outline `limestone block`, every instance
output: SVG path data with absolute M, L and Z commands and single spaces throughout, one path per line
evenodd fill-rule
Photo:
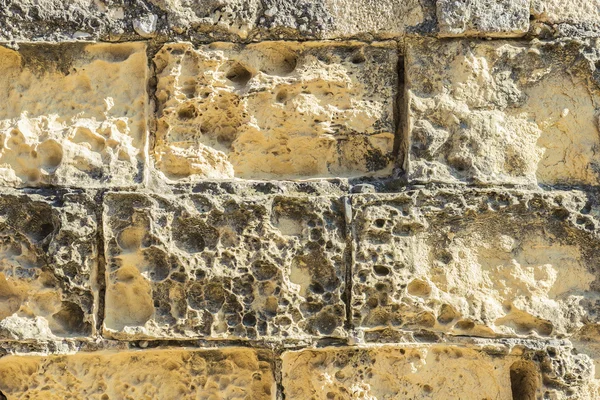
M 532 0 L 531 5 L 531 13 L 536 21 L 553 25 L 558 30 L 560 34 L 568 36 L 592 36 L 597 37 L 600 32 L 600 4 L 595 0 Z
M 0 0 L 0 40 L 34 41 L 61 41 L 77 39 L 92 40 L 112 40 L 147 37 L 156 33 L 166 22 L 165 16 L 158 7 L 153 7 L 143 1 L 134 2 L 99 0 Z
M 95 324 L 93 286 L 92 281 L 95 277 L 97 261 L 97 250 L 96 246 L 97 224 L 92 197 L 81 193 L 59 193 L 51 195 L 35 194 L 19 194 L 15 192 L 3 192 L 0 196 L 0 340 L 33 339 L 42 340 L 60 337 L 84 337 L 93 333 Z
M 9 399 L 37 399 L 60 400 L 69 398 L 102 400 L 111 399 L 244 399 L 260 400 L 275 399 L 276 390 L 272 367 L 272 354 L 266 351 L 243 348 L 231 348 L 219 350 L 171 349 L 160 350 L 79 353 L 70 355 L 41 356 L 7 356 L 0 358 L 0 391 Z
M 506 336 L 563 337 L 575 334 L 582 328 L 598 325 L 600 315 L 596 304 L 600 299 L 598 288 L 598 270 L 600 263 L 598 210 L 583 192 L 554 192 L 551 196 L 538 192 L 421 190 L 395 195 L 356 195 L 352 199 L 354 217 L 355 245 L 352 304 L 354 324 L 367 340 L 377 341 L 386 330 L 425 330 L 452 334 L 489 337 Z
M 593 367 L 588 357 L 571 354 L 569 348 L 551 348 L 539 351 L 517 350 L 509 351 L 503 346 L 494 345 L 467 347 L 444 344 L 428 345 L 407 345 L 401 346 L 380 346 L 365 348 L 329 348 L 292 351 L 283 354 L 282 385 L 286 399 L 399 399 L 530 399 L 545 398 L 560 399 L 573 398 L 590 400 L 598 397 L 598 385 L 593 376 Z M 569 375 L 578 377 L 569 381 Z
M 28 186 L 61 185 L 76 186 L 131 185 L 141 180 L 146 130 L 146 89 L 147 61 L 144 43 L 103 44 L 67 43 L 63 44 L 21 44 L 18 51 L 0 47 L 0 96 L 4 99 L 0 111 L 0 184 L 7 186 Z
M 151 3 L 167 14 L 168 24 L 173 31 L 180 34 L 198 34 L 202 37 L 232 40 L 251 38 L 255 39 L 276 38 L 310 38 L 327 39 L 356 37 L 381 38 L 390 38 L 417 31 L 427 32 L 432 30 L 435 11 L 434 2 L 429 0 L 410 0 L 398 1 L 376 0 L 320 0 L 316 1 L 304 0 L 248 0 L 216 0 L 190 3 L 184 0 L 150 0 Z
M 156 168 L 161 177 L 169 182 L 192 182 L 207 178 L 217 179 L 238 177 L 263 179 L 302 178 L 389 174 L 393 165 L 394 125 L 394 102 L 398 81 L 395 43 L 388 42 L 372 46 L 357 43 L 333 44 L 329 43 L 263 42 L 242 47 L 228 43 L 216 43 L 195 48 L 188 44 L 167 44 L 154 58 L 158 80 L 156 96 L 158 103 L 158 120 L 154 152 Z
M 598 99 L 597 73 L 594 66 L 598 47 L 591 41 L 534 42 L 458 40 L 454 41 L 416 40 L 409 43 L 406 63 L 408 94 L 409 144 L 408 176 L 414 181 L 467 182 L 485 184 L 598 185 L 599 165 Z
M 473 36 L 506 37 L 523 36 L 529 29 L 530 0 L 438 0 L 436 4 L 438 24 L 440 36 Z
M 344 291 L 345 271 L 343 263 L 345 246 L 343 208 L 339 199 L 327 197 L 248 196 L 195 194 L 176 197 L 147 196 L 133 193 L 113 193 L 107 195 L 104 210 L 104 229 L 107 266 L 106 306 L 104 332 L 114 338 L 179 338 L 196 337 L 215 338 L 306 339 L 323 336 L 344 336 L 345 307 L 341 297 Z

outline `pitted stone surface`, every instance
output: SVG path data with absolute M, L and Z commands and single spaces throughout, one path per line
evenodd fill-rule
M 0 67 L 4 73 L 0 76 L 0 93 L 5 103 L 0 109 L 0 184 L 7 186 L 32 186 L 55 185 L 83 187 L 108 185 L 133 185 L 141 180 L 141 167 L 144 161 L 144 147 L 146 131 L 146 62 L 145 45 L 140 43 L 104 44 L 71 43 L 67 44 L 21 44 L 19 52 L 0 46 Z
M 97 261 L 97 224 L 92 197 L 81 193 L 60 193 L 49 195 L 3 192 L 0 196 L 0 340 L 19 340 L 26 339 L 45 340 L 60 337 L 82 337 L 91 335 L 95 324 L 93 287 L 92 280 L 95 276 Z
M 378 340 L 379 334 L 388 329 L 429 330 L 460 335 L 562 337 L 575 334 L 583 327 L 597 325 L 599 317 L 596 304 L 600 298 L 598 287 L 598 268 L 600 261 L 597 210 L 582 192 L 561 192 L 545 195 L 535 192 L 477 191 L 424 190 L 395 195 L 353 195 L 355 246 L 352 299 L 354 324 L 369 340 Z
M 106 310 L 104 332 L 113 337 L 185 338 L 190 337 L 223 338 L 301 339 L 324 336 L 346 336 L 342 326 L 345 318 L 345 308 L 340 297 L 344 291 L 345 273 L 343 262 L 345 245 L 343 208 L 339 199 L 326 197 L 247 196 L 243 197 L 194 194 L 176 198 L 122 193 L 113 193 L 106 196 L 104 215 L 104 228 L 107 264 Z
M 339 44 L 327 43 L 265 42 L 242 47 L 228 43 L 216 43 L 195 48 L 188 44 L 166 44 L 154 58 L 158 80 L 157 92 L 158 112 L 156 139 L 154 148 L 155 166 L 161 178 L 171 182 L 192 182 L 207 178 L 217 179 L 230 178 L 277 179 L 372 175 L 389 175 L 394 163 L 394 107 L 398 83 L 396 46 L 394 41 L 371 45 L 354 42 Z
M 529 29 L 530 0 L 468 0 L 464 1 L 450 0 L 437 0 L 436 5 L 439 31 L 441 36 L 477 36 L 500 37 L 523 36 Z
M 235 399 L 262 400 L 275 399 L 276 390 L 272 367 L 272 356 L 270 352 L 239 348 L 229 348 L 220 350 L 193 350 L 179 349 L 84 353 L 44 357 L 34 356 L 7 356 L 0 358 L 0 391 L 9 399 L 94 399 L 98 400 L 115 399 Z
M 536 21 L 551 25 L 556 31 L 557 35 L 576 37 L 584 36 L 597 37 L 600 33 L 600 8 L 597 0 L 532 0 L 531 5 L 531 13 Z
M 173 32 L 187 36 L 198 36 L 203 39 L 224 40 L 284 38 L 321 39 L 351 38 L 390 38 L 413 32 L 427 32 L 433 30 L 435 9 L 434 1 L 428 0 L 409 0 L 399 1 L 371 0 L 367 2 L 358 0 L 319 0 L 315 1 L 303 0 L 252 0 L 248 1 L 232 0 L 193 2 L 182 0 L 149 0 L 167 15 L 168 24 Z
M 569 398 L 592 399 L 599 395 L 597 386 L 587 384 L 585 379 L 590 379 L 591 363 L 589 358 L 570 354 L 571 349 L 550 347 L 546 350 L 532 351 L 517 348 L 512 351 L 501 345 L 467 347 L 442 344 L 432 345 L 381 346 L 366 348 L 346 348 L 342 347 L 288 352 L 283 354 L 282 380 L 286 399 L 412 399 L 532 399 L 541 398 L 564 399 Z M 570 375 L 580 375 L 566 386 Z
M 542 184 L 597 185 L 600 167 L 598 157 L 599 139 L 597 109 L 599 94 L 594 64 L 598 47 L 593 41 L 534 42 L 530 44 L 525 42 L 458 40 L 451 41 L 415 40 L 407 48 L 407 69 L 409 136 L 408 174 L 410 179 L 417 181 L 466 182 L 488 184 Z

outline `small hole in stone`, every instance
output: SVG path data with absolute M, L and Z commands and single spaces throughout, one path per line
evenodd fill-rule
M 287 99 L 288 93 L 286 89 L 283 89 L 279 91 L 276 96 L 276 102 L 279 103 L 284 103 Z
M 247 70 L 244 66 L 239 63 L 235 63 L 229 70 L 226 74 L 226 78 L 231 81 L 239 85 L 243 86 L 247 84 L 252 77 L 251 72 Z
M 381 276 L 386 276 L 390 274 L 390 270 L 388 267 L 381 265 L 375 265 L 373 268 L 376 275 Z
M 539 386 L 539 375 L 536 366 L 533 362 L 521 360 L 512 364 L 510 368 L 510 376 L 512 396 L 512 400 L 535 400 L 536 398 L 537 387 Z
M 383 228 L 385 225 L 385 220 L 383 219 L 378 219 L 374 221 L 376 228 Z
M 366 59 L 362 53 L 360 52 L 358 53 L 357 53 L 352 57 L 351 62 L 354 64 L 361 64 L 365 62 L 366 60 Z
M 194 105 L 190 104 L 191 105 L 184 106 L 178 110 L 178 118 L 182 120 L 187 120 L 195 118 L 198 116 L 198 112 Z

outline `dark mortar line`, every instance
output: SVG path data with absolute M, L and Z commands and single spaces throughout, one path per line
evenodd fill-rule
M 96 337 L 102 337 L 102 328 L 104 323 L 105 315 L 106 287 L 106 259 L 104 239 L 104 222 L 103 218 L 104 196 L 107 190 L 99 190 L 94 199 L 99 206 L 96 210 L 97 230 L 97 254 L 98 254 L 96 270 L 96 282 L 91 285 L 97 285 L 98 293 L 98 308 L 95 312 L 96 322 Z
M 352 199 L 350 195 L 346 195 L 341 198 L 343 204 L 345 237 L 346 241 L 346 246 L 344 251 L 343 264 L 345 272 L 345 286 L 343 300 L 345 304 L 345 314 L 346 320 L 344 324 L 344 329 L 348 334 L 352 335 L 354 331 L 353 315 L 352 308 L 353 273 L 354 251 L 354 231 L 353 226 Z

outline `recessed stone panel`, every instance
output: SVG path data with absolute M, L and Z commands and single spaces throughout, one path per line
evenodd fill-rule
M 345 283 L 344 255 L 345 244 L 343 207 L 339 198 L 320 197 L 248 196 L 242 198 L 234 195 L 216 196 L 197 194 L 175 197 L 148 196 L 134 193 L 113 193 L 106 196 L 104 228 L 107 263 L 106 310 L 104 324 L 105 333 L 113 337 L 185 338 L 192 337 L 219 338 L 237 338 L 302 339 L 327 336 L 344 337 L 345 308 L 341 298 Z
M 275 399 L 276 390 L 272 367 L 273 360 L 270 352 L 240 348 L 229 348 L 220 350 L 165 349 L 159 350 L 83 353 L 51 356 L 6 356 L 0 359 L 0 390 L 8 399 L 43 399 L 56 400 L 69 398 L 102 399 L 199 399 L 215 399 L 219 398 L 264 400 Z
M 600 263 L 598 224 L 592 199 L 580 192 L 559 192 L 548 195 L 533 192 L 475 191 L 423 190 L 394 195 L 362 195 L 353 197 L 355 244 L 352 299 L 354 324 L 367 340 L 377 340 L 381 333 L 387 336 L 389 330 L 431 331 L 462 335 L 497 337 L 505 336 L 564 337 L 577 333 L 582 327 L 598 325 L 599 316 L 596 303 L 600 298 L 598 287 L 598 270 Z
M 146 89 L 147 61 L 144 43 L 106 44 L 66 43 L 62 44 L 20 44 L 18 51 L 0 46 L 0 66 L 3 72 L 0 78 L 0 94 L 4 100 L 0 110 L 0 184 L 6 186 L 38 186 L 53 185 L 81 187 L 114 185 L 131 186 L 141 181 L 146 131 Z
M 395 41 L 370 45 L 354 42 L 336 44 L 324 42 L 265 42 L 242 46 L 226 43 L 214 43 L 196 48 L 188 44 L 166 44 L 154 58 L 158 80 L 156 95 L 158 106 L 154 163 L 159 177 L 169 182 L 196 182 L 203 179 L 227 179 L 231 178 L 268 179 L 368 176 L 390 175 L 394 162 L 394 115 L 395 99 L 398 88 L 397 51 Z
M 82 337 L 92 335 L 95 326 L 93 289 L 97 262 L 97 224 L 92 197 L 81 193 L 61 193 L 50 195 L 4 193 L 0 194 L 0 339 L 9 340 L 33 339 L 44 340 L 68 337 Z
M 570 185 L 597 185 L 600 173 L 598 150 L 600 145 L 597 106 L 600 95 L 594 63 L 597 63 L 597 47 L 592 41 L 534 42 L 459 40 L 447 41 L 428 39 L 409 41 L 406 64 L 408 92 L 409 154 L 407 165 L 409 180 L 424 182 L 463 182 L 479 184 Z

